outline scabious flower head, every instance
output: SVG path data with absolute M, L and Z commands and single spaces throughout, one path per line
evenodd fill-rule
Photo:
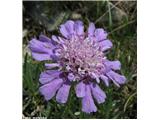
M 94 23 L 90 23 L 88 28 L 86 32 L 84 32 L 84 27 L 82 21 L 75 21 L 69 20 L 60 26 L 60 32 L 62 36 L 57 36 L 53 35 L 51 39 L 43 35 L 40 35 L 38 40 L 34 38 L 30 41 L 29 45 L 33 58 L 38 61 L 50 60 L 52 62 L 44 64 L 47 70 L 41 73 L 39 80 L 42 85 L 39 90 L 42 95 L 44 96 L 45 100 L 49 100 L 56 95 L 56 101 L 60 103 L 66 103 L 68 98 L 70 89 L 73 82 L 76 82 L 75 88 L 76 96 L 82 99 L 82 111 L 87 113 L 96 112 L 97 108 L 95 105 L 94 98 L 98 104 L 105 102 L 106 96 L 105 92 L 98 85 L 101 81 L 108 87 L 111 80 L 115 85 L 119 87 L 120 85 L 125 83 L 126 79 L 125 77 L 115 72 L 116 70 L 120 70 L 121 66 L 120 61 L 111 61 L 106 58 L 105 52 L 112 47 L 112 42 L 107 39 L 107 33 L 101 28 L 96 29 Z

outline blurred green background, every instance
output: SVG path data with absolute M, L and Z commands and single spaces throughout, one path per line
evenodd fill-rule
M 121 119 L 126 118 L 137 118 L 137 5 L 136 1 L 74 1 L 67 1 L 59 2 L 51 1 L 45 2 L 39 1 L 35 2 L 31 1 L 23 1 L 23 118 L 29 117 L 30 118 L 38 117 L 53 118 L 83 118 L 104 118 L 108 119 L 117 118 Z M 53 34 L 58 35 L 59 33 L 58 26 L 68 20 L 70 19 L 74 20 L 78 19 L 83 21 L 86 30 L 89 22 L 95 22 L 96 27 L 100 27 L 105 29 L 109 34 L 109 38 L 113 43 L 113 47 L 107 55 L 108 59 L 113 60 L 120 60 L 122 65 L 121 73 L 125 75 L 127 79 L 127 83 L 119 88 L 112 84 L 108 87 L 106 87 L 102 84 L 100 85 L 106 93 L 108 98 L 104 104 L 96 105 L 99 110 L 95 113 L 88 114 L 81 112 L 81 100 L 77 98 L 74 91 L 72 86 L 68 101 L 66 104 L 58 104 L 54 98 L 47 103 L 40 94 L 38 90 L 40 85 L 38 80 L 40 74 L 44 69 L 44 62 L 38 62 L 32 59 L 27 45 L 31 38 L 37 37 L 42 33 L 50 37 Z

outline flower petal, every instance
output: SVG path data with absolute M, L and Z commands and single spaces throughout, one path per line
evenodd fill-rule
M 75 30 L 78 36 L 79 35 L 83 35 L 84 33 L 84 29 L 83 22 L 78 20 L 77 20 L 74 25 Z
M 29 47 L 32 53 L 33 58 L 39 61 L 47 60 L 51 60 L 52 51 L 54 48 L 53 44 L 52 44 L 49 42 L 44 42 L 34 39 L 32 39 L 29 43 Z
M 51 58 L 49 54 L 39 53 L 33 52 L 31 53 L 33 58 L 38 61 L 51 60 Z
M 97 75 L 93 72 L 91 74 L 93 79 L 94 78 L 98 84 L 99 82 L 100 84 L 99 76 Z
M 57 37 L 58 36 L 52 35 L 52 39 L 50 40 L 52 40 L 54 44 L 59 43 L 59 41 Z
M 40 75 L 39 81 L 41 84 L 45 84 L 55 79 L 59 78 L 59 75 L 62 73 L 60 71 L 54 70 L 49 70 L 42 72 Z
M 46 69 L 50 69 L 55 68 L 61 66 L 57 63 L 45 63 L 45 65 Z
M 61 33 L 64 37 L 68 38 L 69 34 L 65 27 L 65 25 L 61 25 L 60 27 L 60 31 Z
M 69 73 L 68 75 L 68 79 L 71 81 L 74 81 L 75 77 L 73 73 Z
M 93 83 L 90 85 L 92 93 L 95 99 L 96 99 L 99 104 L 105 102 L 106 96 L 106 95 L 102 89 L 96 84 Z
M 60 103 L 66 103 L 69 95 L 70 87 L 71 87 L 70 84 L 66 84 L 64 83 L 60 89 L 58 91 L 56 97 L 56 101 Z
M 68 20 L 66 23 L 61 25 L 60 27 L 60 31 L 63 36 L 67 38 L 71 38 L 71 34 L 75 33 L 74 32 L 74 22 L 72 20 Z
M 87 113 L 96 112 L 97 110 L 97 108 L 94 103 L 91 93 L 90 87 L 91 86 L 87 85 L 86 85 L 85 89 L 86 87 L 86 92 L 84 97 L 82 99 L 82 111 Z
M 84 97 L 85 95 L 85 85 L 83 81 L 79 83 L 76 85 L 76 93 L 77 97 Z
M 104 51 L 110 49 L 113 45 L 111 41 L 109 40 L 104 40 L 100 42 L 99 43 L 99 44 L 103 52 Z
M 126 80 L 125 76 L 119 74 L 114 72 L 115 71 L 111 71 L 107 73 L 107 75 L 114 83 L 116 85 L 119 87 L 120 87 L 119 84 L 123 84 L 127 81 Z
M 100 41 L 106 39 L 107 36 L 107 32 L 105 31 L 103 30 L 105 29 L 99 28 L 95 30 L 95 36 L 97 39 L 97 41 Z
M 117 61 L 106 61 L 105 63 L 106 67 L 108 67 L 114 70 L 120 70 L 121 69 L 121 65 L 120 61 L 116 60 Z
M 44 47 L 45 46 L 45 42 L 42 42 L 34 38 L 29 42 L 29 49 L 30 47 L 31 51 L 36 52 L 47 53 L 48 51 L 49 50 Z
M 94 35 L 95 27 L 94 23 L 90 23 L 88 29 L 88 36 L 93 36 Z
M 51 43 L 51 39 L 44 35 L 40 35 L 39 38 L 40 41 L 45 42 Z
M 62 79 L 56 79 L 51 82 L 44 85 L 39 88 L 41 89 L 39 89 L 41 94 L 45 97 L 46 100 L 50 100 L 51 98 L 55 96 L 56 92 L 60 87 L 62 85 L 63 81 Z
M 103 81 L 107 87 L 108 85 L 109 87 L 109 80 L 107 76 L 103 75 L 100 76 Z

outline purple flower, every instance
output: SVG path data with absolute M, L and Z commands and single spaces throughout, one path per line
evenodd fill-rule
M 106 51 L 112 47 L 112 42 L 107 39 L 107 33 L 101 28 L 95 28 L 95 25 L 92 23 L 89 24 L 88 30 L 84 33 L 84 27 L 82 21 L 74 21 L 70 20 L 60 26 L 60 32 L 63 36 L 55 36 L 53 35 L 51 39 L 43 35 L 39 35 L 39 40 L 35 39 L 35 38 L 30 41 L 29 45 L 33 58 L 38 61 L 50 60 L 53 63 L 46 63 L 45 66 L 47 70 L 41 73 L 39 81 L 42 85 L 39 90 L 46 100 L 50 100 L 52 97 L 56 96 L 56 101 L 60 103 L 66 103 L 68 98 L 70 89 L 73 82 L 76 82 L 75 91 L 77 97 L 82 99 L 82 111 L 87 113 L 96 112 L 97 108 L 95 105 L 94 100 L 99 104 L 103 103 L 107 97 L 104 91 L 100 88 L 98 84 L 102 81 L 108 87 L 111 80 L 115 85 L 119 87 L 120 85 L 125 83 L 126 79 L 125 77 L 115 72 L 115 71 L 120 70 L 121 66 L 120 61 L 109 61 L 104 53 Z

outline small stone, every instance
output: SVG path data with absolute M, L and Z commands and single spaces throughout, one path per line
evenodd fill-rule
M 80 112 L 76 112 L 73 114 L 77 115 L 80 115 Z

